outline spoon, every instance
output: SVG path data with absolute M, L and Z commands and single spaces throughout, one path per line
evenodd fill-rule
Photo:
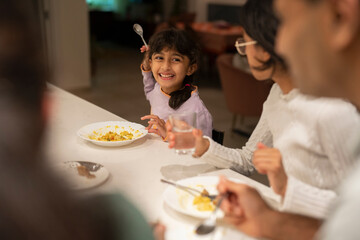
M 223 195 L 222 194 L 216 205 L 214 210 L 211 214 L 209 218 L 202 222 L 195 230 L 196 234 L 201 235 L 205 235 L 210 233 L 214 231 L 216 227 L 217 212 L 223 200 L 224 199 L 228 197 L 228 195 L 227 193 Z
M 142 29 L 141 25 L 137 24 L 134 24 L 133 27 L 134 31 L 140 36 L 146 48 L 147 48 L 147 44 L 143 37 L 143 27 Z

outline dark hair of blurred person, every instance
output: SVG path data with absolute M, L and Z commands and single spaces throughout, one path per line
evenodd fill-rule
M 133 219 L 141 215 L 137 212 L 131 212 L 132 208 L 124 204 L 124 207 L 118 206 L 114 209 L 110 209 L 110 205 L 116 201 L 121 202 L 127 202 L 119 194 L 114 198 L 105 198 L 95 197 L 91 199 L 78 199 L 58 183 L 52 172 L 46 167 L 40 146 L 46 123 L 46 117 L 44 113 L 44 94 L 48 75 L 43 60 L 41 42 L 35 37 L 40 36 L 35 24 L 35 16 L 32 11 L 33 7 L 30 1 L 12 0 L 0 0 L 0 147 L 0 239 L 81 239 L 85 240 L 100 239 L 137 239 L 121 233 L 128 231 L 140 231 L 135 229 L 128 229 L 130 220 L 124 218 L 131 213 Z M 115 212 L 123 213 L 123 218 L 118 217 Z M 140 224 L 139 228 L 145 227 Z
M 265 70 L 274 66 L 278 63 L 286 70 L 286 65 L 284 61 L 275 51 L 275 41 L 277 30 L 279 25 L 279 21 L 275 15 L 274 15 L 272 6 L 273 2 L 272 0 L 263 0 L 261 5 L 256 1 L 248 0 L 246 4 L 240 9 L 239 18 L 239 23 L 244 29 L 248 36 L 250 36 L 253 40 L 257 41 L 257 45 L 261 46 L 264 50 L 270 54 L 270 58 L 265 63 L 264 61 L 262 66 L 257 68 L 257 70 Z

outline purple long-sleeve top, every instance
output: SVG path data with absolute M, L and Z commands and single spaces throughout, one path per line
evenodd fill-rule
M 211 137 L 213 128 L 212 121 L 212 116 L 199 96 L 198 87 L 193 91 L 190 98 L 185 102 L 176 110 L 170 107 L 169 104 L 170 95 L 169 95 L 162 91 L 160 86 L 155 80 L 152 75 L 151 71 L 142 71 L 144 87 L 145 94 L 147 99 L 150 103 L 151 109 L 151 114 L 157 115 L 160 118 L 167 121 L 170 114 L 184 112 L 196 112 L 197 116 L 197 123 L 196 127 L 202 130 L 204 135 Z

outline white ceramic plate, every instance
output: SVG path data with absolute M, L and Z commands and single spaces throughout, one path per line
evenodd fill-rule
M 91 188 L 95 187 L 101 184 L 106 181 L 109 176 L 109 172 L 105 167 L 100 164 L 95 163 L 91 162 L 79 161 L 71 161 L 67 162 L 63 162 L 57 165 L 56 169 L 61 177 L 67 182 L 69 187 L 74 190 L 79 190 Z M 85 167 L 88 171 L 89 176 L 80 176 L 78 169 L 79 165 Z
M 173 186 L 169 186 L 163 194 L 163 198 L 166 204 L 175 210 L 184 214 L 199 218 L 206 218 L 210 216 L 211 212 L 209 211 L 201 211 L 197 210 L 193 203 L 194 196 L 193 196 L 186 192 Z M 205 188 L 210 194 L 218 194 L 216 187 L 218 183 L 219 177 L 215 176 L 200 176 L 198 177 L 194 177 L 181 180 L 176 183 L 186 186 L 195 188 L 201 191 Z M 223 213 L 220 209 L 219 213 L 219 217 L 223 217 Z
M 144 137 L 148 133 L 144 126 L 139 124 L 125 121 L 108 121 L 106 122 L 100 122 L 87 125 L 78 130 L 77 135 L 81 138 L 94 144 L 102 146 L 110 146 L 108 147 L 117 146 L 121 146 L 129 144 L 135 141 Z M 135 136 L 131 140 L 113 141 L 103 141 L 92 139 L 94 137 L 98 137 L 107 133 L 111 131 L 118 133 L 118 134 L 123 131 L 127 131 L 133 134 Z

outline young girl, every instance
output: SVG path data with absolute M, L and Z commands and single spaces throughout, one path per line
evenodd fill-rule
M 256 168 L 259 173 L 267 174 L 271 186 L 275 192 L 282 196 L 282 210 L 311 216 L 317 218 L 324 218 L 337 196 L 336 189 L 356 161 L 351 155 L 349 149 L 352 144 L 351 133 L 360 126 L 359 116 L 354 106 L 340 99 L 316 98 L 302 94 L 293 85 L 291 77 L 282 58 L 276 54 L 274 46 L 278 22 L 272 10 L 272 0 L 251 0 L 246 3 L 242 9 L 241 16 L 241 24 L 246 32 L 236 43 L 236 48 L 240 54 L 246 56 L 252 73 L 257 80 L 271 79 L 275 82 L 263 107 L 263 111 L 259 122 L 246 145 L 241 149 L 232 149 L 221 146 L 210 139 L 202 137 L 200 131 L 194 130 L 197 139 L 195 154 L 203 160 L 220 168 L 233 168 L 243 173 L 251 173 Z M 169 133 L 169 147 L 174 146 L 174 136 Z
M 198 67 L 198 61 L 200 52 L 197 44 L 186 32 L 181 30 L 170 29 L 159 32 L 150 39 L 148 50 L 143 46 L 140 51 L 146 52 L 141 67 L 143 78 L 145 94 L 151 105 L 151 115 L 142 116 L 142 120 L 149 119 L 148 131 L 159 135 L 165 140 L 167 136 L 167 132 L 165 124 L 170 114 L 182 112 L 196 112 L 197 116 L 197 128 L 201 129 L 206 136 L 211 137 L 212 131 L 212 117 L 199 96 L 198 89 L 193 83 L 193 75 Z

